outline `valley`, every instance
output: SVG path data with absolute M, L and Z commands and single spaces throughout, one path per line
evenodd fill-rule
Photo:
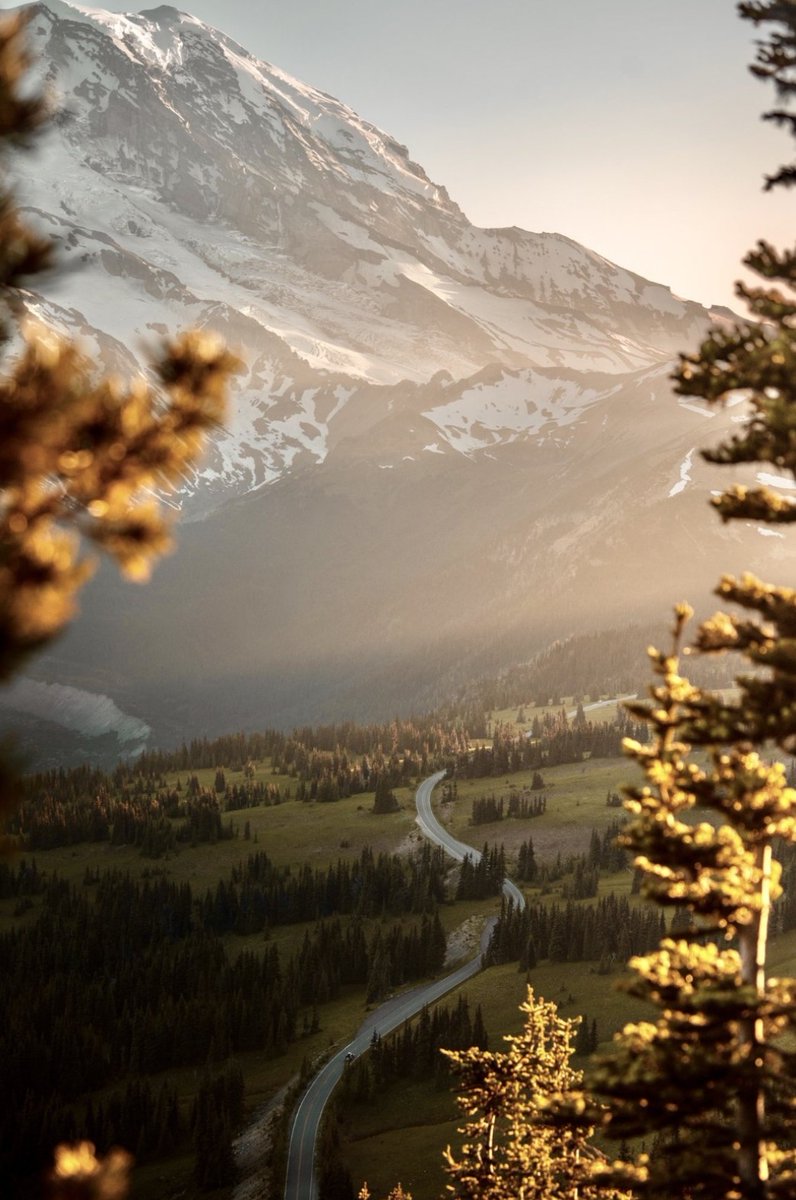
M 263 941 L 262 917 L 245 917 L 235 897 L 241 884 L 230 890 L 229 875 L 239 878 L 243 863 L 262 860 L 265 854 L 275 870 L 289 873 L 283 877 L 306 889 L 311 872 L 320 872 L 326 890 L 340 871 L 339 863 L 363 864 L 379 854 L 396 863 L 418 861 L 422 843 L 415 821 L 414 791 L 419 779 L 413 774 L 421 765 L 407 745 L 408 754 L 391 756 L 380 769 L 398 771 L 395 792 L 399 807 L 393 814 L 373 815 L 373 791 L 354 791 L 349 798 L 311 800 L 308 795 L 313 778 L 319 786 L 335 756 L 317 748 L 304 765 L 283 769 L 294 754 L 289 746 L 313 748 L 310 741 L 292 743 L 275 737 L 279 752 L 261 760 L 242 759 L 249 749 L 264 749 L 264 743 L 248 745 L 245 738 L 183 750 L 184 767 L 176 772 L 166 758 L 158 766 L 143 764 L 141 773 L 126 769 L 114 779 L 76 773 L 72 776 L 44 778 L 34 785 L 30 805 L 20 811 L 20 845 L 5 879 L 5 898 L 0 904 L 0 928 L 7 939 L 28 929 L 45 928 L 51 902 L 47 895 L 60 896 L 59 905 L 64 911 L 65 888 L 74 890 L 76 902 L 81 895 L 90 906 L 99 889 L 106 896 L 105 907 L 124 878 L 148 891 L 174 887 L 175 895 L 191 890 L 193 916 L 180 918 L 214 933 L 230 966 L 237 960 L 251 971 L 255 961 L 276 953 L 284 965 L 306 945 L 307 935 L 315 939 L 316 923 L 303 921 L 299 910 L 285 925 L 275 912 Z M 394 988 L 400 977 L 386 975 L 381 985 L 375 981 L 382 968 L 372 960 L 360 984 L 333 981 L 339 968 L 323 983 L 316 964 L 306 1003 L 289 1019 L 295 1029 L 284 1044 L 266 1045 L 265 1053 L 248 1048 L 247 1039 L 232 1049 L 244 1075 L 246 1112 L 250 1112 L 295 1077 L 301 1067 L 348 1043 L 362 1019 L 369 989 L 377 999 L 380 987 Z M 424 911 L 435 911 L 455 953 L 471 957 L 485 919 L 496 912 L 496 900 L 474 894 L 468 899 L 454 900 L 456 871 L 444 866 L 446 900 Z M 193 791 L 202 811 L 217 811 L 220 817 L 202 834 L 197 824 L 186 843 L 180 833 L 185 817 L 154 817 L 161 842 L 153 838 L 152 817 L 147 817 L 149 834 L 144 825 L 129 826 L 130 832 L 119 840 L 118 827 L 124 813 L 139 794 L 151 813 L 156 799 L 173 804 L 167 797 L 184 796 L 187 804 Z M 618 783 L 627 767 L 621 760 L 607 760 L 599 774 L 582 787 L 582 811 L 559 814 L 559 825 L 579 832 L 572 842 L 572 854 L 588 852 L 588 826 L 603 826 L 606 809 L 603 786 L 607 777 Z M 361 898 L 355 907 L 361 916 L 335 918 L 338 902 L 348 911 L 340 892 L 340 901 L 324 902 L 322 923 L 341 919 L 359 924 L 368 940 L 404 926 L 409 933 L 419 917 L 398 916 L 406 901 L 388 902 L 387 912 Z M 185 1150 L 180 1140 L 174 1164 L 157 1158 L 148 1166 L 153 1151 L 141 1143 L 135 1196 L 163 1195 L 163 1181 L 182 1178 L 189 1165 L 183 1166 Z M 482 832 L 491 844 L 507 837 L 516 845 L 516 833 L 541 838 L 550 815 L 542 815 L 529 820 L 507 820 L 485 828 L 464 830 L 462 836 L 480 843 Z M 92 797 L 107 792 L 110 810 L 109 840 L 86 841 L 75 823 L 81 810 L 88 814 L 97 804 Z M 171 1079 L 176 1089 L 178 1108 L 186 1120 L 196 1096 L 197 1070 L 181 1068 L 166 1075 L 157 1070 L 151 1080 L 156 1088 Z M 501 983 L 501 995 L 482 1002 L 484 1021 L 503 1020 L 509 1007 L 507 996 L 516 997 L 525 975 L 518 974 L 514 963 L 511 986 Z M 222 1072 L 224 1052 L 207 1044 L 194 1047 L 204 1075 Z M 571 877 L 572 864 L 559 863 L 553 870 L 554 882 L 541 888 L 546 903 L 554 903 L 565 880 Z M 533 782 L 533 770 L 510 774 L 508 778 L 516 788 L 526 789 Z M 388 731 L 354 731 L 350 741 L 367 745 Z M 556 778 L 567 767 L 554 767 L 545 772 L 551 797 L 557 791 Z M 398 731 L 399 740 L 403 736 L 428 745 L 429 733 L 405 731 Z M 130 1067 L 116 1078 L 116 1090 L 124 1079 L 148 1079 L 148 1073 L 130 1076 Z M 112 967 L 95 964 L 98 986 Z M 432 753 L 436 756 L 452 753 L 443 739 Z M 471 998 L 480 985 L 473 979 L 464 988 Z M 192 766 L 193 762 L 217 760 L 219 766 Z M 529 897 L 540 894 L 538 887 L 523 885 Z M 6 1027 L 16 1028 L 14 1019 L 6 1012 Z M 229 1028 L 233 1039 L 244 1035 L 232 1032 L 237 1026 L 237 1017 Z M 471 930 L 465 942 L 456 933 L 462 929 Z M 467 801 L 462 802 L 462 821 L 466 824 Z M 52 1031 L 54 1053 L 61 1035 Z M 508 968 L 495 966 L 487 970 L 505 974 Z M 61 939 L 72 938 L 65 924 Z M 82 1011 L 75 995 L 75 1018 Z M 61 986 L 73 994 L 66 976 Z M 488 780 L 481 780 L 481 791 L 489 790 Z M 220 994 L 216 1003 L 233 1003 L 233 995 L 225 1002 Z M 356 761 L 353 750 L 348 756 L 352 769 Z M 187 925 L 176 943 L 189 936 Z M 218 793 L 221 774 L 226 791 Z M 621 887 L 629 892 L 630 883 L 627 877 Z M 46 846 L 51 842 L 65 841 L 64 846 Z M 50 792 L 56 806 L 43 798 Z M 123 937 L 118 920 L 112 926 Z M 472 779 L 467 786 L 475 789 L 477 781 Z M 398 850 L 402 859 L 389 858 Z M 99 1096 L 108 1094 L 106 1082 Z M 224 1120 L 228 1137 L 233 1132 Z M 85 1099 L 76 1103 L 81 1112 Z M 58 813 L 58 825 L 50 825 Z M 507 852 L 513 862 L 516 851 Z M 171 827 L 171 840 L 164 825 Z M 222 1021 L 227 1027 L 231 1015 Z M 100 1129 L 94 1133 L 102 1141 Z
M 617 704 L 601 702 L 590 721 L 565 697 L 563 707 L 520 703 L 512 712 L 539 726 L 539 737 L 529 737 L 498 713 L 485 714 L 495 734 L 470 742 L 452 727 L 428 724 L 245 735 L 185 746 L 107 775 L 83 769 L 36 778 L 12 828 L 17 853 L 3 871 L 0 936 L 7 941 L 33 933 L 45 957 L 55 902 L 62 914 L 55 927 L 64 951 L 73 946 L 69 914 L 74 905 L 90 946 L 94 941 L 92 907 L 117 938 L 136 940 L 135 925 L 158 895 L 172 949 L 151 940 L 138 969 L 138 991 L 166 1015 L 175 1003 L 199 1040 L 181 1046 L 174 1066 L 166 1069 L 155 1013 L 137 1015 L 139 1050 L 116 1028 L 121 1056 L 110 1072 L 99 1007 L 93 1020 L 103 1084 L 93 1092 L 87 1077 L 69 1087 L 65 1058 L 59 1070 L 63 1098 L 47 1120 L 64 1130 L 75 1117 L 97 1142 L 122 1137 L 131 1090 L 149 1088 L 172 1108 L 173 1148 L 139 1139 L 133 1196 L 148 1200 L 176 1194 L 192 1176 L 226 1196 L 234 1165 L 205 1129 L 193 1165 L 190 1130 L 202 1090 L 239 1071 L 237 1108 L 215 1108 L 214 1126 L 229 1140 L 271 1096 L 330 1061 L 344 1069 L 331 1117 L 340 1148 L 331 1157 L 323 1134 L 318 1167 L 321 1197 L 332 1196 L 329 1171 L 384 1190 L 400 1179 L 418 1195 L 436 1195 L 442 1183 L 441 1151 L 455 1136 L 454 1097 L 436 1048 L 426 1068 L 414 1051 L 404 1069 L 367 1053 L 374 1028 L 387 1051 L 398 998 L 379 1008 L 386 995 L 412 984 L 411 970 L 442 978 L 462 959 L 471 960 L 495 915 L 504 870 L 516 881 L 533 929 L 533 952 L 515 950 L 517 931 L 493 932 L 486 951 L 487 967 L 440 1000 L 440 1011 L 477 1013 L 493 1046 L 517 1027 L 526 981 L 558 1002 L 564 1015 L 581 1015 L 596 1044 L 605 1045 L 616 1028 L 643 1011 L 614 988 L 635 937 L 657 938 L 634 920 L 617 921 L 615 905 L 640 904 L 623 852 L 611 848 L 622 814 L 617 795 L 632 770 L 616 751 L 628 724 L 617 725 Z M 181 983 L 174 981 L 157 1001 L 144 964 L 162 954 L 200 954 L 220 956 L 233 991 L 205 991 L 199 1008 Z M 428 795 L 433 784 L 433 819 L 495 862 L 481 877 L 431 847 L 417 818 L 415 793 Z M 86 1011 L 64 961 L 50 967 L 53 986 L 71 999 L 49 1034 L 50 1052 L 61 1062 L 61 1037 L 74 1037 Z M 271 1196 L 281 1195 L 288 1125 L 271 1131 L 265 1171 Z M 30 1083 L 36 1079 L 31 1034 L 23 1035 L 12 1005 L 0 1024 L 18 1041 L 14 1058 Z M 777 956 L 785 965 L 796 952 L 790 914 L 777 916 Z M 375 814 L 373 781 L 385 776 L 392 784 L 394 811 Z M 109 989 L 116 955 L 105 951 L 107 961 L 91 959 L 94 986 Z M 300 1004 L 263 992 L 266 968 L 272 981 L 290 978 Z M 31 1032 L 49 1009 L 43 996 L 32 1007 L 23 989 L 17 996 Z M 271 1014 L 263 1025 L 243 1002 L 237 971 L 249 975 L 252 1000 Z M 360 939 L 360 967 L 348 959 L 351 934 Z M 576 933 L 579 909 L 598 934 Z M 492 805 L 500 819 L 483 822 L 478 805 Z M 5 1144 L 28 1144 L 30 1135 L 20 1128 Z M 133 906 L 123 920 L 118 905 L 125 894 Z M 342 1061 L 351 1045 L 357 1058 L 351 1066 Z

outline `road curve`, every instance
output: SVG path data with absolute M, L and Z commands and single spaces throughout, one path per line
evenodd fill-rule
M 317 1200 L 317 1182 L 315 1166 L 315 1152 L 317 1135 L 323 1110 L 344 1071 L 347 1055 L 352 1053 L 356 1057 L 368 1048 L 374 1034 L 386 1035 L 418 1012 L 480 971 L 482 955 L 487 946 L 495 921 L 494 917 L 487 925 L 482 936 L 480 952 L 477 956 L 443 978 L 428 984 L 422 984 L 387 1001 L 368 1015 L 351 1042 L 339 1049 L 314 1078 L 303 1095 L 294 1115 L 291 1127 L 285 1190 L 285 1200 Z
M 583 710 L 584 714 L 600 708 L 607 707 L 613 704 L 618 706 L 627 700 L 635 700 L 638 696 L 638 692 L 632 693 L 625 693 L 612 698 L 589 703 L 583 706 Z M 577 708 L 573 708 L 566 714 L 569 720 L 574 719 L 577 714 Z
M 422 832 L 427 838 L 443 848 L 452 857 L 461 862 L 468 856 L 476 863 L 481 859 L 481 852 L 471 846 L 452 837 L 438 821 L 433 812 L 431 801 L 433 789 L 445 777 L 446 771 L 439 771 L 422 782 L 416 793 L 417 816 L 416 821 Z M 519 888 L 509 880 L 505 880 L 503 886 L 504 895 L 513 901 L 516 907 L 521 910 L 525 908 L 525 898 Z
M 424 1005 L 431 1004 L 478 972 L 496 920 L 492 918 L 485 926 L 478 955 L 443 978 L 428 984 L 422 984 L 387 1001 L 367 1016 L 354 1038 L 335 1053 L 308 1085 L 294 1114 L 290 1132 L 284 1200 L 317 1200 L 317 1179 L 315 1167 L 316 1139 L 323 1111 L 345 1068 L 347 1054 L 357 1056 L 367 1049 L 375 1032 L 384 1036 L 420 1011 Z M 439 771 L 421 783 L 416 793 L 417 823 L 424 835 L 460 862 L 468 855 L 476 862 L 482 855 L 474 848 L 451 837 L 433 815 L 431 797 L 434 787 L 444 778 L 445 772 Z M 505 880 L 503 892 L 521 909 L 525 907 L 524 896 L 514 883 Z

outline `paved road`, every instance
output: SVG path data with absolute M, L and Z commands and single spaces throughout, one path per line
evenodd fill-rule
M 433 812 L 431 801 L 433 789 L 445 777 L 445 771 L 440 771 L 425 780 L 419 787 L 416 795 L 417 823 L 424 835 L 430 840 L 444 848 L 448 854 L 460 862 L 469 856 L 475 863 L 481 859 L 481 852 L 473 847 L 454 838 L 438 821 Z M 505 880 L 503 887 L 504 895 L 513 901 L 517 908 L 525 909 L 525 898 L 517 886 L 509 880 Z
M 430 984 L 422 984 L 391 999 L 369 1014 L 351 1042 L 339 1049 L 314 1078 L 303 1095 L 294 1115 L 290 1133 L 284 1200 L 317 1200 L 317 1180 L 315 1166 L 315 1146 L 323 1110 L 345 1069 L 346 1055 L 352 1054 L 356 1057 L 369 1047 L 374 1031 L 383 1037 L 421 1010 L 423 1006 L 434 1002 L 478 972 L 496 920 L 492 918 L 484 928 L 479 955 L 445 977 Z M 434 816 L 431 806 L 431 792 L 446 774 L 443 770 L 425 780 L 416 792 L 417 822 L 423 834 L 460 862 L 468 855 L 477 862 L 481 856 L 479 851 L 451 837 Z M 507 880 L 502 890 L 518 907 L 524 908 L 526 900 L 516 885 Z
M 305 1092 L 294 1115 L 290 1136 L 285 1193 L 285 1200 L 317 1200 L 317 1175 L 314 1162 L 317 1134 L 323 1110 L 344 1071 L 347 1053 L 357 1056 L 367 1049 L 375 1032 L 384 1036 L 421 1010 L 423 1006 L 432 1003 L 480 971 L 482 955 L 488 944 L 496 918 L 492 918 L 483 931 L 480 954 L 450 974 L 430 984 L 420 985 L 389 1000 L 368 1015 L 351 1042 L 339 1049 L 314 1078 Z
M 616 697 L 589 703 L 583 706 L 584 713 L 590 712 L 594 710 L 614 704 L 618 707 L 624 700 L 635 700 L 639 694 L 635 692 L 633 693 L 626 693 Z M 577 707 L 568 712 L 567 716 L 571 721 L 577 714 Z

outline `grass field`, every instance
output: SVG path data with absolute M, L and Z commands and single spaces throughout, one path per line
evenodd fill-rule
M 197 896 L 223 878 L 249 854 L 262 849 L 276 865 L 325 867 L 339 858 L 355 858 L 366 845 L 377 852 L 407 849 L 421 842 L 415 823 L 414 790 L 406 788 L 396 792 L 402 809 L 393 815 L 373 816 L 371 794 L 328 803 L 287 801 L 226 814 L 242 835 L 213 845 L 182 846 L 177 853 L 157 860 L 143 858 L 134 847 L 113 847 L 97 842 L 35 853 L 38 868 L 81 885 L 87 868 L 117 869 L 136 877 L 157 871 L 176 883 L 189 882 Z M 470 826 L 471 800 L 487 794 L 508 799 L 514 789 L 530 786 L 533 771 L 489 780 L 459 780 L 456 804 L 440 804 L 441 788 L 435 791 L 435 808 L 442 822 L 460 839 L 480 849 L 485 841 L 505 844 L 510 860 L 522 841 L 532 836 L 538 860 L 587 850 L 592 828 L 603 829 L 622 815 L 622 810 L 606 805 L 606 797 L 631 779 L 634 768 L 626 758 L 614 758 L 546 768 L 542 771 L 549 803 L 542 817 Z M 456 1145 L 455 1103 L 451 1094 L 415 1083 L 392 1088 L 381 1103 L 352 1114 L 344 1153 L 357 1187 L 367 1179 L 374 1196 L 381 1197 L 399 1180 L 420 1200 L 431 1200 L 445 1192 L 441 1153 L 446 1144 Z M 362 990 L 351 990 L 320 1009 L 320 1029 L 294 1043 L 279 1059 L 256 1053 L 240 1056 L 247 1087 L 247 1110 L 254 1110 L 297 1074 L 304 1059 L 313 1060 L 349 1039 L 366 1014 Z M 606 1043 L 615 1029 L 642 1014 L 641 1006 L 613 989 L 617 977 L 594 974 L 594 964 L 561 964 L 535 967 L 529 978 L 537 993 L 558 1003 L 563 1016 L 585 1014 L 596 1021 L 601 1042 Z M 463 988 L 473 1010 L 480 1002 L 493 1048 L 500 1048 L 500 1034 L 519 1030 L 526 980 L 513 963 L 483 971 Z M 162 1200 L 180 1186 L 191 1166 L 188 1159 L 175 1159 L 137 1172 L 134 1196 L 143 1200 Z M 496 900 L 442 905 L 439 915 L 449 935 L 467 922 L 471 935 L 461 943 L 462 953 L 475 942 L 480 925 L 498 908 Z M 228 937 L 229 952 L 275 944 L 288 956 L 304 936 L 305 925 L 273 927 L 268 936 Z M 780 974 L 796 973 L 796 931 L 773 944 L 771 968 Z M 38 899 L 29 913 L 15 917 L 13 900 L 0 901 L 0 930 L 35 919 Z M 182 1103 L 187 1106 L 197 1090 L 196 1070 L 174 1073 Z M 600 880 L 600 891 L 629 892 L 629 870 Z M 258 765 L 257 778 L 295 792 L 295 781 L 273 775 L 267 763 Z M 203 787 L 213 788 L 215 769 L 196 772 Z M 238 782 L 235 772 L 226 772 L 228 786 Z M 245 822 L 249 822 L 250 840 L 242 837 Z M 561 886 L 554 884 L 549 895 L 555 900 Z M 445 1002 L 456 1002 L 455 992 Z
M 592 828 L 602 830 L 622 816 L 623 810 L 605 804 L 608 793 L 617 791 L 633 777 L 635 767 L 625 757 L 610 759 L 594 759 L 542 769 L 548 807 L 543 815 L 527 820 L 508 818 L 497 822 L 473 826 L 470 822 L 473 799 L 485 796 L 503 798 L 505 810 L 512 793 L 531 786 L 534 771 L 527 771 L 491 779 L 457 780 L 458 798 L 455 803 L 441 803 L 442 789 L 436 788 L 434 795 L 434 807 L 439 820 L 456 838 L 480 848 L 485 841 L 503 843 L 510 858 L 516 855 L 521 843 L 531 836 L 538 860 L 558 854 L 581 853 L 588 849 Z
M 491 733 L 496 725 L 500 724 L 516 734 L 528 732 L 531 728 L 535 718 L 543 719 L 546 715 L 558 716 L 562 709 L 571 717 L 577 709 L 576 697 L 569 695 L 560 698 L 560 703 L 548 704 L 535 704 L 531 702 L 493 711 L 487 715 L 488 728 Z M 604 696 L 596 697 L 586 696 L 581 698 L 587 721 L 600 724 L 612 722 L 621 708 L 621 701 Z

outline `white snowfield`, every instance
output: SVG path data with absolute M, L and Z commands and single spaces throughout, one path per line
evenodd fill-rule
M 151 732 L 150 726 L 140 719 L 124 712 L 106 695 L 55 683 L 48 683 L 21 676 L 0 691 L 0 708 L 31 715 L 80 733 L 88 737 L 98 737 L 112 733 L 128 753 L 142 750 Z
M 594 403 L 599 394 L 595 389 L 582 388 L 570 380 L 557 383 L 546 376 L 535 376 L 530 370 L 507 375 L 492 385 L 480 383 L 463 391 L 455 400 L 422 413 L 435 424 L 449 443 L 464 454 L 491 446 L 500 441 L 512 441 L 526 434 L 539 434 L 546 429 L 559 429 L 574 422 L 582 411 Z M 610 389 L 602 399 L 617 389 Z
M 32 20 L 33 50 L 59 113 L 36 153 L 20 154 L 13 165 L 23 206 L 59 243 L 62 271 L 31 303 L 32 312 L 59 330 L 80 335 L 113 369 L 135 369 L 166 332 L 192 326 L 216 328 L 244 360 L 231 414 L 205 467 L 184 485 L 197 513 L 328 457 L 345 409 L 354 398 L 372 423 L 393 411 L 394 387 L 421 385 L 411 420 L 426 427 L 417 453 L 488 453 L 502 443 L 543 438 L 574 422 L 585 408 L 610 399 L 611 390 L 577 379 L 596 372 L 617 377 L 661 364 L 708 323 L 707 312 L 558 234 L 477 229 L 396 140 L 362 119 L 347 106 L 257 59 L 222 33 L 169 6 L 127 15 L 51 0 L 44 0 Z M 462 386 L 449 400 L 433 380 L 441 370 Z M 489 366 L 502 368 L 491 379 L 465 384 Z
M 679 478 L 669 491 L 668 496 L 671 498 L 681 493 L 688 485 L 691 481 L 691 474 L 693 458 L 696 448 L 694 446 L 688 453 L 681 464 L 679 470 Z

